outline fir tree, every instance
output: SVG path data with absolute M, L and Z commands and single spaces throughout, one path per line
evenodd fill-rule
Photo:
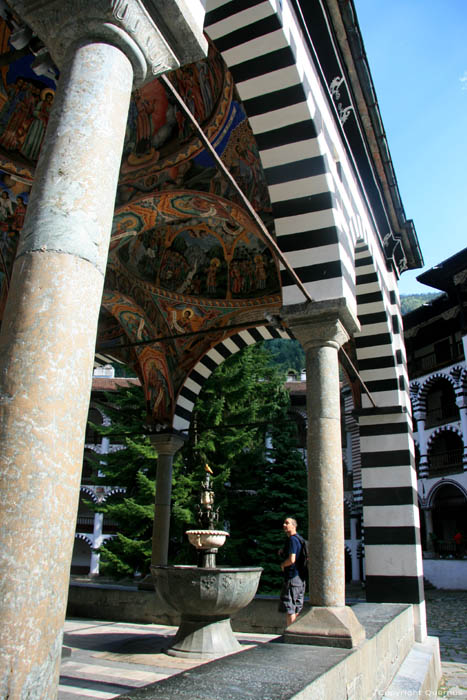
M 218 554 L 218 562 L 235 566 L 248 564 L 248 548 L 251 544 L 252 533 L 247 523 L 257 505 L 257 494 L 265 461 L 265 437 L 272 422 L 281 414 L 288 399 L 284 386 L 283 372 L 271 363 L 271 356 L 260 346 L 249 346 L 220 365 L 205 384 L 196 404 L 191 443 L 185 454 L 187 460 L 192 463 L 199 482 L 202 478 L 204 464 L 208 463 L 214 471 L 213 484 L 216 501 L 223 519 L 218 526 L 227 526 L 232 534 Z
M 187 457 L 195 467 L 200 481 L 204 462 L 208 462 L 214 471 L 214 488 L 217 502 L 231 534 L 225 545 L 219 550 L 218 563 L 235 566 L 262 565 L 264 569 L 260 585 L 261 592 L 276 591 L 281 586 L 281 574 L 278 565 L 277 551 L 283 542 L 282 523 L 285 515 L 294 515 L 306 531 L 306 512 L 307 496 L 305 463 L 298 447 L 296 424 L 289 416 L 290 399 L 284 385 L 284 372 L 275 362 L 267 346 L 256 345 L 245 349 L 222 364 L 211 376 L 197 402 L 194 434 Z
M 219 529 L 227 527 L 231 534 L 217 556 L 219 565 L 241 566 L 258 565 L 265 567 L 263 589 L 268 590 L 281 585 L 276 552 L 282 541 L 281 528 L 283 518 L 289 513 L 302 520 L 300 507 L 306 503 L 306 485 L 302 488 L 303 462 L 293 437 L 294 423 L 288 418 L 289 396 L 284 385 L 284 373 L 264 347 L 257 345 L 246 348 L 223 363 L 210 377 L 197 400 L 188 443 L 174 460 L 174 469 L 169 551 L 169 563 L 195 563 L 197 554 L 186 538 L 186 530 L 197 526 L 196 515 L 205 463 L 209 464 L 214 473 L 215 507 L 220 509 Z M 119 524 L 117 536 L 101 548 L 102 572 L 116 576 L 131 576 L 137 571 L 143 575 L 149 571 L 154 503 L 157 454 L 144 434 L 146 412 L 142 388 L 136 387 L 105 396 L 102 408 L 112 423 L 109 427 L 93 426 L 100 434 L 109 436 L 112 444 L 119 443 L 124 449 L 110 452 L 103 463 L 102 455 L 93 456 L 102 483 L 126 487 L 125 495 L 98 508 Z M 266 437 L 271 435 L 272 447 L 266 449 Z
M 303 348 L 297 340 L 283 339 L 280 338 L 266 341 L 265 345 L 267 349 L 272 355 L 274 363 L 279 365 L 286 371 L 295 370 L 299 377 L 302 370 L 305 366 L 305 354 Z
M 91 426 L 101 435 L 109 437 L 113 449 L 105 456 L 93 453 L 88 456 L 88 461 L 94 462 L 94 473 L 98 475 L 95 481 L 101 484 L 123 487 L 125 494 L 117 494 L 104 503 L 97 506 L 87 503 L 94 509 L 104 513 L 104 518 L 111 519 L 117 523 L 118 529 L 116 537 L 108 540 L 100 549 L 101 557 L 100 569 L 102 573 L 118 578 L 148 573 L 151 556 L 155 493 L 155 478 L 157 459 L 157 453 L 151 445 L 148 437 L 144 435 L 144 425 L 147 418 L 143 391 L 141 387 L 135 386 L 113 393 L 105 393 L 101 401 L 97 403 L 110 422 L 108 426 L 95 425 Z
M 263 473 L 263 481 L 257 497 L 262 507 L 252 515 L 251 522 L 255 538 L 254 547 L 249 552 L 251 557 L 255 556 L 257 560 L 264 569 L 261 578 L 260 591 L 277 593 L 281 587 L 282 579 L 279 567 L 280 559 L 278 552 L 284 542 L 282 527 L 284 519 L 288 516 L 294 517 L 298 523 L 299 531 L 307 539 L 307 472 L 305 460 L 298 447 L 297 427 L 295 422 L 284 415 L 282 421 L 274 424 L 271 429 L 267 465 Z

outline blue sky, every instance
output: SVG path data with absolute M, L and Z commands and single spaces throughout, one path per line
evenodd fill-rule
M 467 247 L 467 0 L 354 0 L 359 22 L 406 217 L 414 221 L 425 264 L 424 268 L 403 273 L 398 286 L 401 294 L 430 292 L 435 290 L 417 282 L 416 275 Z

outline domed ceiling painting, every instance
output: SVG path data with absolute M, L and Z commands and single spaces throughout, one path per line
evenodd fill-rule
M 154 80 L 133 92 L 129 111 L 116 202 L 116 208 L 103 295 L 96 352 L 130 365 L 142 379 L 150 412 L 156 422 L 171 422 L 178 392 L 192 368 L 212 346 L 241 329 L 261 323 L 266 311 L 274 311 L 282 305 L 278 263 L 268 244 L 267 238 L 247 211 L 239 194 L 207 151 L 194 124 L 162 80 Z M 37 162 L 56 87 L 54 76 L 38 77 L 32 70 L 33 53 L 15 50 L 8 42 L 12 27 L 3 19 L 0 23 L 0 260 L 2 313 L 8 290 L 8 283 Z M 254 138 L 230 75 L 218 54 L 211 47 L 208 58 L 167 75 L 222 160 L 272 234 L 272 210 Z

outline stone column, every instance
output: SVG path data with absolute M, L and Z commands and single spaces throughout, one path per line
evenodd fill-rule
M 166 565 L 168 561 L 168 553 L 170 526 L 173 458 L 176 452 L 183 446 L 185 439 L 182 435 L 174 433 L 162 433 L 149 436 L 152 444 L 158 452 L 158 459 L 156 475 L 155 511 L 153 527 L 151 565 Z
M 463 463 L 464 471 L 467 471 L 467 396 L 463 395 L 457 397 L 456 401 L 459 408 L 460 417 L 463 443 L 464 450 L 463 451 Z
M 94 513 L 93 542 L 91 552 L 90 575 L 97 576 L 99 573 L 100 554 L 96 551 L 102 544 L 103 518 L 103 513 Z
M 125 4 L 112 2 L 45 0 L 40 3 L 12 0 L 9 4 L 46 44 L 60 70 L 60 78 L 18 248 L 0 338 L 0 434 L 2 442 L 0 453 L 0 618 L 0 697 L 38 699 L 56 697 L 64 620 L 80 482 L 84 435 L 89 402 L 96 333 L 129 102 L 133 84 L 178 64 L 139 0 L 125 0 Z
M 414 416 L 417 421 L 417 430 L 420 453 L 419 472 L 419 478 L 426 478 L 428 475 L 428 470 L 427 443 L 425 425 L 426 419 L 426 415 L 425 411 L 414 411 Z
M 423 510 L 425 522 L 426 540 L 426 548 L 427 552 L 434 553 L 433 541 L 431 536 L 434 532 L 433 527 L 433 523 L 432 508 L 427 506 L 422 509 Z
M 349 339 L 349 333 L 358 329 L 358 323 L 345 308 L 322 302 L 301 306 L 285 310 L 289 327 L 304 348 L 306 355 L 308 431 L 307 436 L 308 471 L 308 488 L 310 569 L 309 594 L 311 609 L 302 615 L 285 631 L 285 641 L 348 647 L 353 647 L 364 638 L 365 633 L 352 610 L 345 606 L 344 531 L 340 395 L 338 353 L 340 346 Z
M 360 569 L 358 555 L 358 547 L 357 530 L 358 518 L 355 516 L 351 516 L 350 520 L 351 532 L 351 557 L 352 577 L 352 581 L 360 581 Z

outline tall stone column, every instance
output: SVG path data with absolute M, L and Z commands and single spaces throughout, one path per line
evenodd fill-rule
M 151 565 L 166 565 L 168 561 L 168 549 L 169 543 L 173 461 L 175 453 L 182 447 L 185 441 L 184 437 L 175 433 L 161 433 L 150 436 L 152 444 L 158 452 L 158 459 L 156 476 L 155 512 L 153 525 L 152 548 Z
M 139 0 L 125 0 L 125 4 L 102 0 L 45 0 L 38 4 L 27 0 L 11 0 L 10 5 L 45 43 L 60 70 L 60 78 L 18 248 L 0 338 L 0 567 L 0 697 L 37 699 L 56 698 L 63 626 L 68 588 L 96 334 L 129 101 L 133 84 L 179 64 Z
M 286 630 L 285 640 L 352 648 L 364 638 L 365 632 L 350 608 L 345 606 L 344 533 L 343 489 L 338 351 L 341 345 L 348 340 L 350 332 L 357 330 L 358 324 L 345 308 L 321 302 L 306 306 L 287 309 L 286 317 L 290 328 L 305 350 L 306 358 L 308 431 L 307 438 L 308 470 L 308 490 L 310 567 L 309 594 L 311 608 Z
M 358 555 L 358 545 L 357 532 L 358 518 L 352 515 L 350 519 L 351 535 L 351 561 L 352 577 L 352 581 L 360 581 L 360 569 Z
M 103 513 L 96 512 L 94 515 L 93 538 L 93 542 L 91 550 L 90 568 L 89 575 L 97 576 L 99 572 L 100 555 L 97 550 L 99 549 L 103 542 L 102 534 L 103 532 Z
M 432 508 L 428 506 L 423 508 L 423 512 L 425 521 L 426 541 L 426 548 L 427 552 L 434 553 L 434 548 L 432 536 L 434 531 L 433 526 L 433 521 Z
M 460 417 L 463 443 L 463 463 L 464 471 L 467 471 L 467 396 L 463 394 L 457 397 L 456 401 L 459 408 Z
M 420 454 L 419 471 L 419 478 L 426 478 L 428 475 L 428 470 L 427 443 L 425 426 L 426 422 L 426 412 L 418 410 L 419 411 L 414 411 L 414 415 L 417 421 L 417 430 Z

